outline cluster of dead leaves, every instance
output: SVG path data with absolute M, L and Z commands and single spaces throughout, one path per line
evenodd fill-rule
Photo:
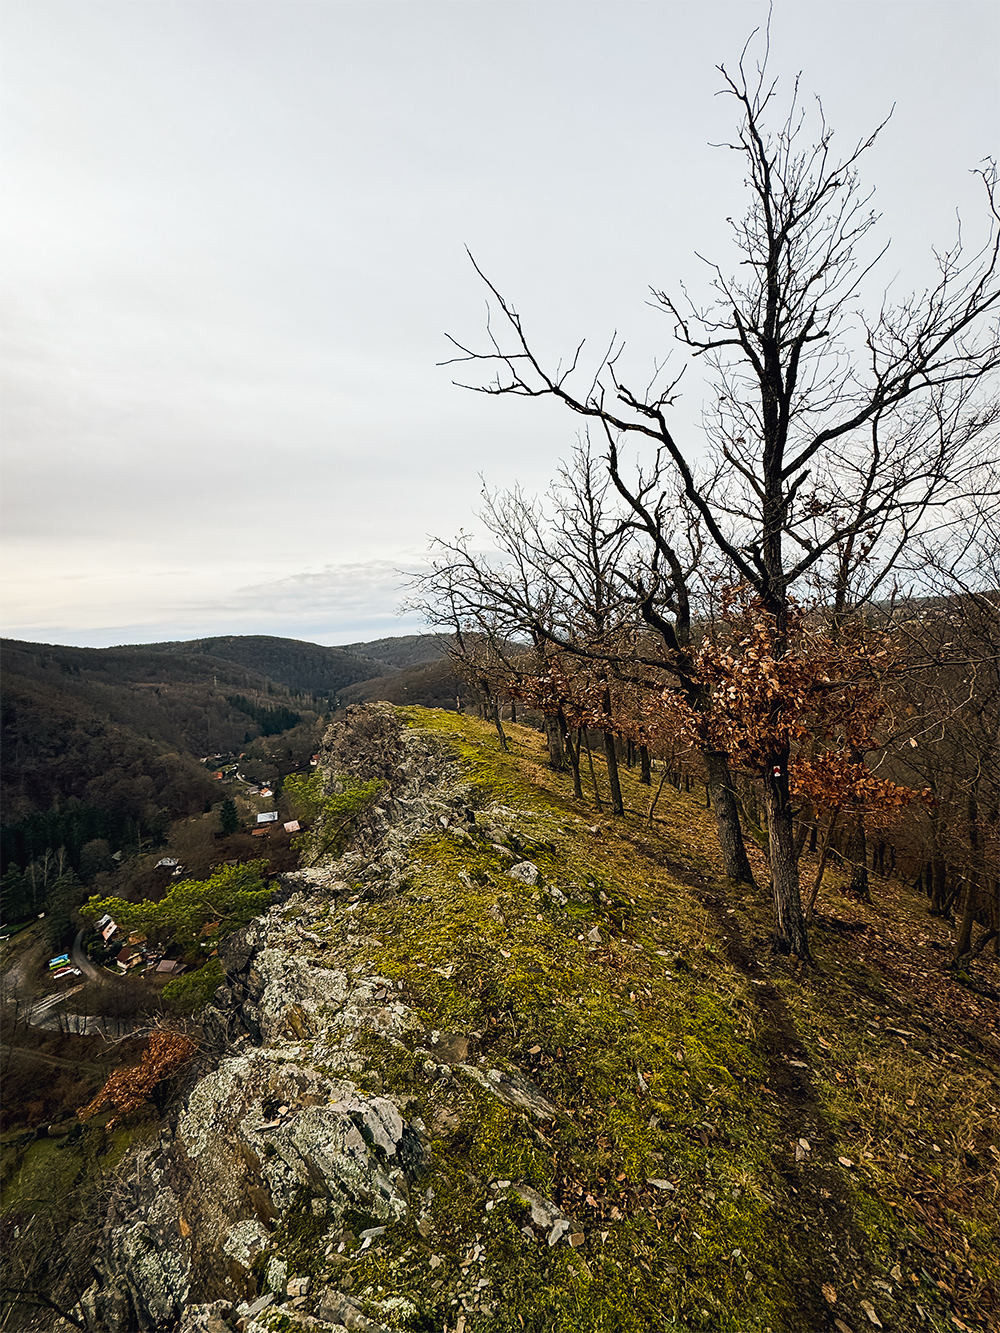
M 847 807 L 862 808 L 870 812 L 885 812 L 902 809 L 910 804 L 918 794 L 912 789 L 878 777 L 863 762 L 853 761 L 847 752 L 827 749 L 809 759 L 796 759 L 791 767 L 792 789 L 795 795 L 802 798 L 815 807 L 830 809 L 841 809 Z
M 81 1121 L 88 1120 L 109 1105 L 116 1107 L 116 1114 L 108 1123 L 108 1128 L 112 1128 L 128 1114 L 144 1104 L 161 1081 L 181 1068 L 194 1054 L 197 1048 L 192 1040 L 181 1033 L 161 1030 L 151 1034 L 139 1064 L 114 1071 L 91 1102 L 77 1112 Z
M 696 649 L 684 654 L 683 673 L 705 691 L 702 706 L 692 707 L 665 659 L 662 672 L 645 671 L 646 680 L 553 654 L 537 669 L 502 682 L 509 693 L 529 707 L 561 719 L 567 727 L 605 730 L 641 745 L 668 744 L 686 749 L 725 751 L 735 766 L 752 773 L 764 772 L 775 754 L 791 748 L 793 789 L 815 807 L 833 809 L 848 806 L 873 812 L 900 810 L 915 798 L 912 790 L 876 777 L 860 756 L 873 747 L 891 709 L 891 687 L 900 664 L 887 634 L 853 624 L 834 636 L 813 624 L 802 609 L 793 606 L 787 627 L 778 635 L 773 617 L 743 588 L 730 589 L 718 624 Z

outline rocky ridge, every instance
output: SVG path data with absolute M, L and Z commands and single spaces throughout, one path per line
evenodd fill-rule
M 203 1020 L 213 1053 L 190 1087 L 176 1116 L 154 1144 L 141 1148 L 114 1197 L 96 1267 L 99 1275 L 77 1307 L 89 1331 L 123 1333 L 133 1329 L 258 1333 L 297 1326 L 318 1333 L 399 1328 L 419 1312 L 403 1297 L 382 1301 L 384 1324 L 336 1282 L 345 1252 L 369 1249 L 377 1237 L 429 1203 L 420 1189 L 430 1159 L 430 1134 L 422 1121 L 408 1112 L 410 1098 L 370 1090 L 380 1080 L 371 1067 L 365 1039 L 372 1035 L 421 1055 L 431 1076 L 464 1078 L 491 1097 L 544 1122 L 557 1112 L 528 1078 L 515 1070 L 488 1070 L 472 1057 L 476 1037 L 425 1031 L 419 1016 L 398 994 L 402 984 L 351 961 L 364 943 L 364 905 L 396 895 L 404 885 L 409 849 L 415 841 L 444 827 L 473 827 L 480 839 L 509 838 L 511 812 L 500 805 L 474 813 L 461 771 L 432 737 L 403 731 L 390 707 L 351 708 L 326 736 L 320 762 L 330 789 L 343 773 L 386 781 L 384 792 L 352 849 L 334 863 L 284 875 L 278 903 L 220 949 L 228 977 Z M 519 1196 L 553 1245 L 572 1228 L 567 1214 L 528 1185 Z M 327 935 L 332 918 L 347 919 L 348 949 L 336 949 Z M 308 1235 L 309 1272 L 297 1272 L 292 1254 Z M 513 866 L 513 878 L 538 877 L 530 861 Z M 513 863 L 516 853 L 493 841 Z M 315 1275 L 316 1253 L 327 1261 Z
M 287 1333 L 292 1330 L 416 1333 L 856 1333 L 865 1326 L 914 1333 L 996 1326 L 994 1221 L 989 1205 L 995 1063 L 974 1033 L 960 1046 L 951 1014 L 942 1022 L 884 982 L 838 919 L 816 934 L 816 972 L 797 975 L 766 949 L 766 898 L 722 881 L 698 846 L 700 803 L 679 791 L 658 834 L 638 812 L 649 798 L 625 772 L 630 818 L 603 822 L 570 796 L 569 779 L 544 767 L 544 740 L 526 727 L 510 727 L 508 754 L 485 723 L 443 712 L 371 706 L 352 710 L 328 732 L 322 759 L 330 814 L 355 809 L 354 843 L 339 857 L 286 877 L 271 910 L 222 946 L 227 979 L 202 1017 L 206 1043 L 155 1142 L 153 1113 L 118 1132 L 134 1144 L 121 1166 L 103 1126 L 85 1126 L 80 1149 L 105 1154 L 100 1182 L 115 1179 L 91 1282 L 69 1320 L 91 1333 Z

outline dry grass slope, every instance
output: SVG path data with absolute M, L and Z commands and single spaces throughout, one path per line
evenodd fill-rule
M 490 1271 L 489 1293 L 469 1299 L 470 1327 L 503 1330 L 860 1330 L 993 1329 L 998 1320 L 993 1235 L 996 1200 L 996 1006 L 941 971 L 945 932 L 900 885 L 876 882 L 875 905 L 863 908 L 839 896 L 835 877 L 825 889 L 814 931 L 815 967 L 801 971 L 768 950 L 769 908 L 766 891 L 736 889 L 721 877 L 711 818 L 700 796 L 664 788 L 652 826 L 645 824 L 650 792 L 624 773 L 628 816 L 615 822 L 572 800 L 570 781 L 547 768 L 541 736 L 510 726 L 511 754 L 501 755 L 495 735 L 475 719 L 404 709 L 409 725 L 430 730 L 455 754 L 480 797 L 516 812 L 516 839 L 507 856 L 453 825 L 422 845 L 405 896 L 366 908 L 362 930 L 380 974 L 396 979 L 432 1031 L 469 1035 L 489 1065 L 526 1072 L 560 1113 L 541 1127 L 388 1048 L 381 1054 L 384 1086 L 405 1095 L 436 1136 L 436 1163 L 425 1229 L 397 1254 L 389 1243 L 352 1267 L 353 1290 L 433 1289 L 417 1272 L 428 1235 L 440 1263 L 439 1287 L 453 1266 L 465 1272 L 479 1243 L 506 1257 Z M 505 1180 L 531 1184 L 573 1218 L 574 1245 L 552 1247 L 523 1239 L 524 1205 L 496 1183 Z M 537 864 L 542 887 L 520 885 L 505 870 L 520 858 Z

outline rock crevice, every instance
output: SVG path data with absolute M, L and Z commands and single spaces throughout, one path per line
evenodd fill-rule
M 328 787 L 343 773 L 386 785 L 349 851 L 333 862 L 285 875 L 270 911 L 224 942 L 220 951 L 227 978 L 203 1016 L 208 1056 L 159 1142 L 138 1152 L 114 1193 L 95 1267 L 98 1275 L 76 1310 L 90 1333 L 129 1333 L 136 1329 L 218 1330 L 267 1328 L 279 1307 L 288 1319 L 314 1329 L 376 1329 L 347 1294 L 328 1286 L 313 1301 L 275 1251 L 297 1229 L 315 1245 L 334 1249 L 346 1230 L 354 1239 L 407 1217 L 411 1189 L 426 1171 L 431 1143 L 421 1122 L 410 1122 L 399 1100 L 364 1088 L 366 1033 L 401 1043 L 405 1034 L 422 1034 L 422 1024 L 398 995 L 396 985 L 330 948 L 331 925 L 367 898 L 396 894 L 404 880 L 408 846 L 464 809 L 470 796 L 444 751 L 425 735 L 404 732 L 391 707 L 377 705 L 353 708 L 326 735 L 320 763 Z

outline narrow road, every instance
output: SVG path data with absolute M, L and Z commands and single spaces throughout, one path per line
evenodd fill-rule
M 33 1027 L 75 1035 L 100 1035 L 110 1040 L 120 1039 L 136 1029 L 134 1024 L 118 1018 L 87 1014 L 54 1012 L 65 1000 L 83 990 L 90 981 L 110 980 L 113 984 L 121 980 L 113 974 L 96 968 L 86 956 L 82 946 L 83 931 L 76 935 L 71 950 L 73 966 L 78 967 L 84 979 L 68 989 L 33 999 L 27 1004 L 27 1022 Z M 5 973 L 4 982 L 16 993 L 31 988 L 29 978 L 33 966 L 43 965 L 29 955 L 20 957 Z
M 79 968 L 83 974 L 91 980 L 98 980 L 106 978 L 117 980 L 112 974 L 100 971 L 91 962 L 82 947 L 83 930 L 77 933 L 72 946 L 71 953 L 73 966 Z

